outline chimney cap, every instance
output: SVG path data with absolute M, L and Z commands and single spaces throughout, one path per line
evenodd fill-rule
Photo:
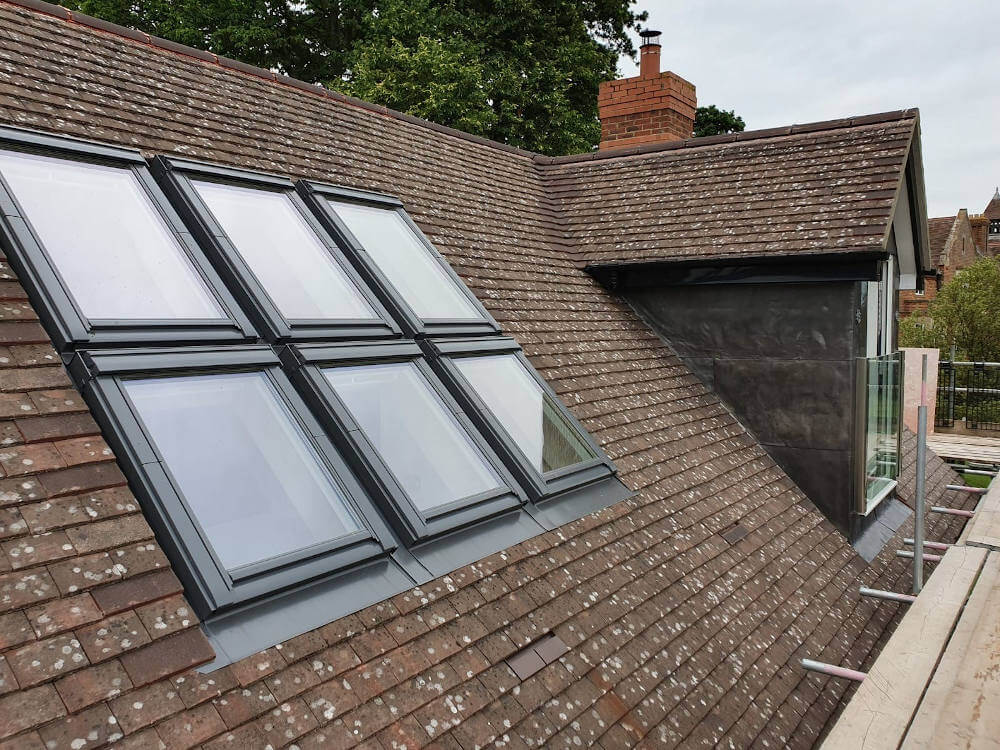
M 640 37 L 642 38 L 642 42 L 641 46 L 659 45 L 660 41 L 661 31 L 646 28 L 639 32 Z

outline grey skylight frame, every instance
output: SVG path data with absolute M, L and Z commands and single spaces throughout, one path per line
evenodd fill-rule
M 202 162 L 159 155 L 149 161 L 152 173 L 215 265 L 220 276 L 228 283 L 267 338 L 274 342 L 316 340 L 398 338 L 401 334 L 399 326 L 326 231 L 296 189 L 294 182 L 281 176 L 226 167 Z M 299 214 L 349 281 L 377 315 L 377 319 L 288 319 L 281 312 L 263 285 L 249 267 L 194 186 L 193 179 L 270 191 L 288 195 Z
M 85 382 L 83 392 L 140 500 L 140 504 L 181 580 L 193 606 L 202 618 L 247 602 L 271 596 L 322 576 L 328 576 L 389 557 L 401 568 L 413 567 L 412 560 L 368 501 L 365 492 L 323 428 L 292 385 L 272 348 L 265 345 L 234 347 L 196 347 L 161 349 L 86 350 L 77 353 L 70 366 L 78 381 Z M 331 476 L 363 528 L 346 536 L 228 571 L 212 550 L 210 542 L 184 501 L 183 495 L 123 387 L 124 380 L 191 375 L 218 375 L 236 372 L 263 372 L 307 438 L 326 471 Z
M 561 494 L 613 476 L 616 471 L 614 465 L 586 429 L 573 415 L 554 391 L 537 372 L 528 360 L 515 340 L 505 337 L 483 337 L 457 340 L 435 339 L 421 342 L 432 368 L 465 410 L 472 422 L 510 469 L 520 484 L 528 490 L 530 501 L 540 504 Z M 455 363 L 456 359 L 493 355 L 511 355 L 516 357 L 533 379 L 557 406 L 560 414 L 594 453 L 594 458 L 545 473 L 539 472 L 464 376 Z
M 143 157 L 137 151 L 7 127 L 0 127 L 0 149 L 126 169 L 132 172 L 169 232 L 226 317 L 218 319 L 89 320 L 73 299 L 55 264 L 49 256 L 6 180 L 0 174 L 0 243 L 59 351 L 64 352 L 82 346 L 169 344 L 185 342 L 246 342 L 258 339 L 256 332 L 153 178 Z
M 293 379 L 317 414 L 323 414 L 333 424 L 330 433 L 349 460 L 366 470 L 360 473 L 371 496 L 408 547 L 524 506 L 526 497 L 514 478 L 439 380 L 427 362 L 420 347 L 414 342 L 382 343 L 372 342 L 349 345 L 328 345 L 310 344 L 285 347 L 282 357 L 288 370 L 294 372 Z M 378 365 L 392 362 L 410 362 L 414 364 L 500 479 L 502 484 L 498 489 L 462 499 L 437 508 L 430 515 L 419 511 L 323 374 L 324 369 L 356 365 Z
M 411 338 L 430 336 L 471 336 L 500 333 L 500 327 L 445 259 L 409 216 L 400 200 L 394 196 L 342 187 L 306 180 L 300 180 L 295 183 L 298 190 L 324 227 L 354 264 L 363 277 L 403 328 L 404 335 Z M 481 320 L 459 319 L 421 319 L 370 256 L 363 246 L 329 205 L 329 200 L 353 203 L 395 211 L 402 219 L 469 303 L 481 316 Z

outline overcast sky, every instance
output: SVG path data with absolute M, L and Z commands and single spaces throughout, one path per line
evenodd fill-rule
M 960 207 L 980 214 L 1000 181 L 1000 0 L 845 0 L 841 2 L 816 2 L 812 0 L 639 0 L 637 7 L 650 11 L 649 26 L 663 31 L 661 66 L 696 84 L 699 105 L 714 104 L 743 116 L 748 130 L 916 107 L 920 108 L 923 154 L 929 216 L 954 215 Z M 638 66 L 623 57 L 619 66 L 624 76 L 636 75 Z

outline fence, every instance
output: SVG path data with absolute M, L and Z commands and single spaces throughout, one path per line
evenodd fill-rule
M 968 429 L 995 431 L 1000 431 L 1000 362 L 958 362 L 940 361 L 938 369 L 937 402 L 935 426 L 945 428 L 954 427 L 956 421 L 963 421 Z

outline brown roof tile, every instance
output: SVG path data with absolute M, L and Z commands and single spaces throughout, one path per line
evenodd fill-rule
M 932 218 L 928 220 L 931 264 L 933 268 L 937 268 L 942 265 L 942 255 L 945 249 L 949 235 L 957 217 L 948 217 Z

